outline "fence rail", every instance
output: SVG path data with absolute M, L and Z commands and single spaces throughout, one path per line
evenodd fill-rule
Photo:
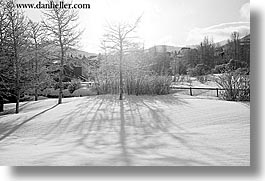
M 247 91 L 250 89 L 226 89 L 222 88 L 206 87 L 181 87 L 171 86 L 170 88 L 174 90 L 189 90 L 190 97 L 191 96 L 193 96 L 193 91 L 191 90 L 201 90 L 216 91 L 216 97 L 220 97 L 219 96 L 220 91 L 236 91 L 234 90 L 239 91 Z

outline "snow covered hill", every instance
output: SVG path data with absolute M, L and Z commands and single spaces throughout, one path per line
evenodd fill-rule
M 56 105 L 57 99 L 48 99 L 35 102 L 22 103 L 20 114 L 0 115 L 0 165 L 73 165 L 78 166 L 93 165 L 122 165 L 163 166 L 167 165 L 186 166 L 198 165 L 203 166 L 246 166 L 250 165 L 250 109 L 247 105 L 237 102 L 214 100 L 186 98 L 179 95 L 151 96 L 127 96 L 124 101 L 119 101 L 116 95 L 106 95 L 102 96 L 96 96 L 64 99 L 62 105 Z M 13 108 L 14 104 L 7 104 L 5 108 Z

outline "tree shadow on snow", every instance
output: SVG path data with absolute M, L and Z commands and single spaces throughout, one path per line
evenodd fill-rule
M 28 122 L 39 116 L 52 109 L 56 107 L 59 104 L 57 104 L 53 106 L 52 107 L 45 110 L 33 116 L 19 124 L 14 126 L 8 123 L 0 123 L 0 133 L 4 135 L 0 137 L 0 141 L 4 140 L 5 138 L 9 136 L 17 130 L 22 126 Z
M 209 146 L 203 143 L 203 140 L 199 140 L 196 146 L 190 144 L 190 140 L 198 136 L 203 136 L 203 133 L 192 132 L 181 123 L 178 119 L 178 114 L 181 108 L 189 109 L 191 105 L 183 99 L 173 95 L 159 96 L 125 96 L 125 100 L 118 100 L 118 95 L 101 95 L 82 99 L 74 108 L 73 110 L 54 122 L 53 124 L 48 124 L 36 140 L 40 144 L 44 142 L 54 141 L 54 146 L 60 146 L 71 145 L 64 149 L 60 149 L 56 152 L 43 154 L 37 162 L 47 165 L 55 158 L 65 155 L 75 157 L 79 154 L 77 150 L 81 149 L 85 157 L 80 163 L 80 159 L 75 165 L 113 165 L 116 163 L 119 165 L 137 165 L 137 160 L 141 160 L 143 165 L 153 165 L 153 163 L 160 165 L 211 165 L 211 163 L 205 161 L 199 157 L 194 158 L 184 157 L 175 153 L 164 151 L 167 149 L 173 148 L 178 150 L 189 151 L 193 153 L 210 159 L 215 163 L 222 165 L 222 157 L 216 158 L 215 153 L 222 153 L 222 155 L 229 155 L 229 153 L 219 147 Z M 24 124 L 37 116 L 37 115 L 12 129 L 4 137 L 0 138 L 0 141 Z M 97 158 L 105 157 L 105 154 L 109 156 L 101 163 Z M 71 139 L 67 140 L 67 134 L 71 134 Z M 93 157 L 85 158 L 92 152 Z M 109 150 L 116 150 L 109 154 Z M 202 146 L 207 148 L 201 150 Z
M 70 149 L 58 152 L 45 158 L 45 160 L 59 156 L 63 154 L 68 154 L 75 149 L 79 147 L 86 148 L 88 152 L 98 153 L 108 154 L 106 150 L 111 147 L 119 145 L 120 153 L 112 155 L 114 156 L 108 160 L 110 164 L 118 160 L 121 162 L 121 165 L 131 165 L 138 164 L 133 162 L 135 155 L 139 154 L 144 155 L 148 154 L 148 150 L 154 150 L 168 146 L 170 143 L 159 141 L 159 135 L 166 135 L 170 137 L 181 145 L 186 148 L 213 158 L 213 155 L 209 155 L 199 150 L 195 150 L 192 145 L 189 145 L 189 137 L 197 135 L 201 133 L 192 133 L 187 130 L 168 116 L 164 111 L 168 108 L 174 108 L 176 105 L 181 106 L 189 106 L 186 101 L 177 97 L 171 95 L 163 96 L 128 96 L 123 100 L 118 100 L 118 97 L 114 95 L 99 96 L 92 100 L 88 99 L 84 102 L 79 104 L 73 111 L 60 120 L 50 129 L 44 134 L 49 141 L 52 137 L 47 137 L 53 133 L 57 133 L 57 136 L 63 135 L 71 130 L 78 138 Z M 175 156 L 163 154 L 159 152 L 151 152 L 158 158 L 146 158 L 147 163 L 156 160 L 160 163 L 173 162 L 184 165 L 209 165 L 211 164 L 198 160 L 186 159 Z M 96 162 L 84 160 L 84 165 L 96 165 L 101 164 Z M 115 134 L 116 140 L 105 139 L 109 134 Z M 81 119 L 78 124 L 74 123 L 78 121 L 75 118 Z M 174 129 L 174 134 L 170 131 Z
M 16 109 L 14 108 L 8 108 L 6 109 L 2 112 L 0 112 L 0 116 L 4 116 L 10 114 L 15 114 Z M 30 102 L 20 102 L 19 110 L 21 111 L 21 109 L 22 109 L 26 106 L 30 104 Z M 14 105 L 15 107 L 15 104 Z

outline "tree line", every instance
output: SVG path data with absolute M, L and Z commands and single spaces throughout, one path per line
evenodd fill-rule
M 42 86 L 46 86 L 53 80 L 47 69 L 46 62 L 59 61 L 60 63 L 58 67 L 59 71 L 58 80 L 59 78 L 59 93 L 58 104 L 62 103 L 63 77 L 63 68 L 67 50 L 76 44 L 77 41 L 82 32 L 77 29 L 78 25 L 76 22 L 78 18 L 77 12 L 73 10 L 59 9 L 48 9 L 43 12 L 44 19 L 40 22 L 34 22 L 24 15 L 23 11 L 16 8 L 15 0 L 0 1 L 0 83 L 0 111 L 3 111 L 3 103 L 7 97 L 15 99 L 16 105 L 16 113 L 19 113 L 19 104 L 25 90 L 31 88 L 35 90 L 35 100 L 38 100 L 38 91 Z
M 172 78 L 181 75 L 200 76 L 210 74 L 220 74 L 241 69 L 241 74 L 249 74 L 249 58 L 250 45 L 248 44 L 242 46 L 238 31 L 231 33 L 231 39 L 227 40 L 226 44 L 221 46 L 215 43 L 206 36 L 201 43 L 194 48 L 183 47 L 178 51 L 168 51 L 166 45 L 162 45 L 159 51 L 156 46 L 150 51 L 145 50 L 141 44 L 136 41 L 133 31 L 128 34 L 128 38 L 122 39 L 119 33 L 126 28 L 132 27 L 136 28 L 134 23 L 131 24 L 125 23 L 124 24 L 112 25 L 108 24 L 107 34 L 103 37 L 102 46 L 103 53 L 100 57 L 100 65 L 97 71 L 98 73 L 97 80 L 100 86 L 98 88 L 100 93 L 120 93 L 120 99 L 122 99 L 122 94 L 124 90 L 127 94 L 167 94 Z M 126 44 L 122 44 L 124 40 Z M 120 83 L 116 81 L 120 79 Z M 138 23 L 139 19 L 135 22 Z
M 239 68 L 244 69 L 244 73 L 248 73 L 250 69 L 250 44 L 247 43 L 241 44 L 240 35 L 238 32 L 232 32 L 231 37 L 226 44 L 221 46 L 217 43 L 215 43 L 206 36 L 203 41 L 195 48 L 190 48 L 180 52 L 174 54 L 174 59 L 177 63 L 176 62 L 177 71 L 175 71 L 175 74 L 187 74 L 191 76 L 199 76 L 214 73 L 218 74 L 220 73 L 224 73 L 228 71 L 235 70 Z M 179 59 L 178 53 L 182 55 Z

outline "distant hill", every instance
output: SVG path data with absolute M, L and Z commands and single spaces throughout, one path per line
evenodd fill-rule
M 215 45 L 221 47 L 227 44 L 228 42 L 228 40 L 225 40 L 215 43 Z
M 167 45 L 158 45 L 151 47 L 145 51 L 150 52 L 159 52 L 161 53 L 166 51 L 167 52 L 172 52 L 176 51 L 178 52 L 182 47 L 171 46 Z
M 84 51 L 72 48 L 71 48 L 67 51 L 67 55 L 72 55 L 73 57 L 82 58 L 82 57 L 91 58 L 97 56 L 97 54 L 95 53 L 91 53 Z
M 215 43 L 213 44 L 218 47 L 222 47 L 226 45 L 228 43 L 228 39 L 225 39 L 227 40 L 223 40 Z M 242 41 L 250 41 L 250 34 L 248 34 L 248 35 L 240 37 L 239 40 Z M 198 44 L 196 45 L 189 45 L 186 47 L 195 48 L 196 48 L 200 45 Z
M 200 45 L 189 45 L 185 46 L 188 47 L 192 49 L 194 49 L 198 47 Z
M 157 52 L 161 53 L 166 51 L 167 52 L 172 52 L 176 51 L 177 52 L 183 48 L 187 47 L 188 48 L 194 49 L 198 47 L 200 45 L 198 44 L 196 45 L 189 45 L 181 47 L 179 46 L 160 45 L 157 45 L 149 48 L 144 51 L 147 52 Z M 222 40 L 222 41 L 215 43 L 214 43 L 217 47 L 221 47 L 225 46 L 228 42 L 228 40 Z M 250 34 L 245 36 L 244 36 L 238 39 L 240 39 L 240 41 L 248 42 L 249 44 L 250 40 Z
M 71 56 L 77 58 L 81 58 L 85 57 L 90 59 L 91 58 L 97 57 L 97 54 L 95 53 L 91 53 L 84 51 L 73 48 L 69 48 L 66 53 L 67 56 Z M 58 47 L 53 46 L 55 45 L 50 45 L 45 48 L 51 53 L 49 54 L 56 54 L 60 53 L 60 48 Z
M 219 47 L 223 46 L 227 44 L 227 40 L 225 40 L 215 43 L 214 44 L 214 45 Z M 195 45 L 188 45 L 186 46 L 192 49 L 195 49 L 199 46 L 201 45 L 199 44 Z

